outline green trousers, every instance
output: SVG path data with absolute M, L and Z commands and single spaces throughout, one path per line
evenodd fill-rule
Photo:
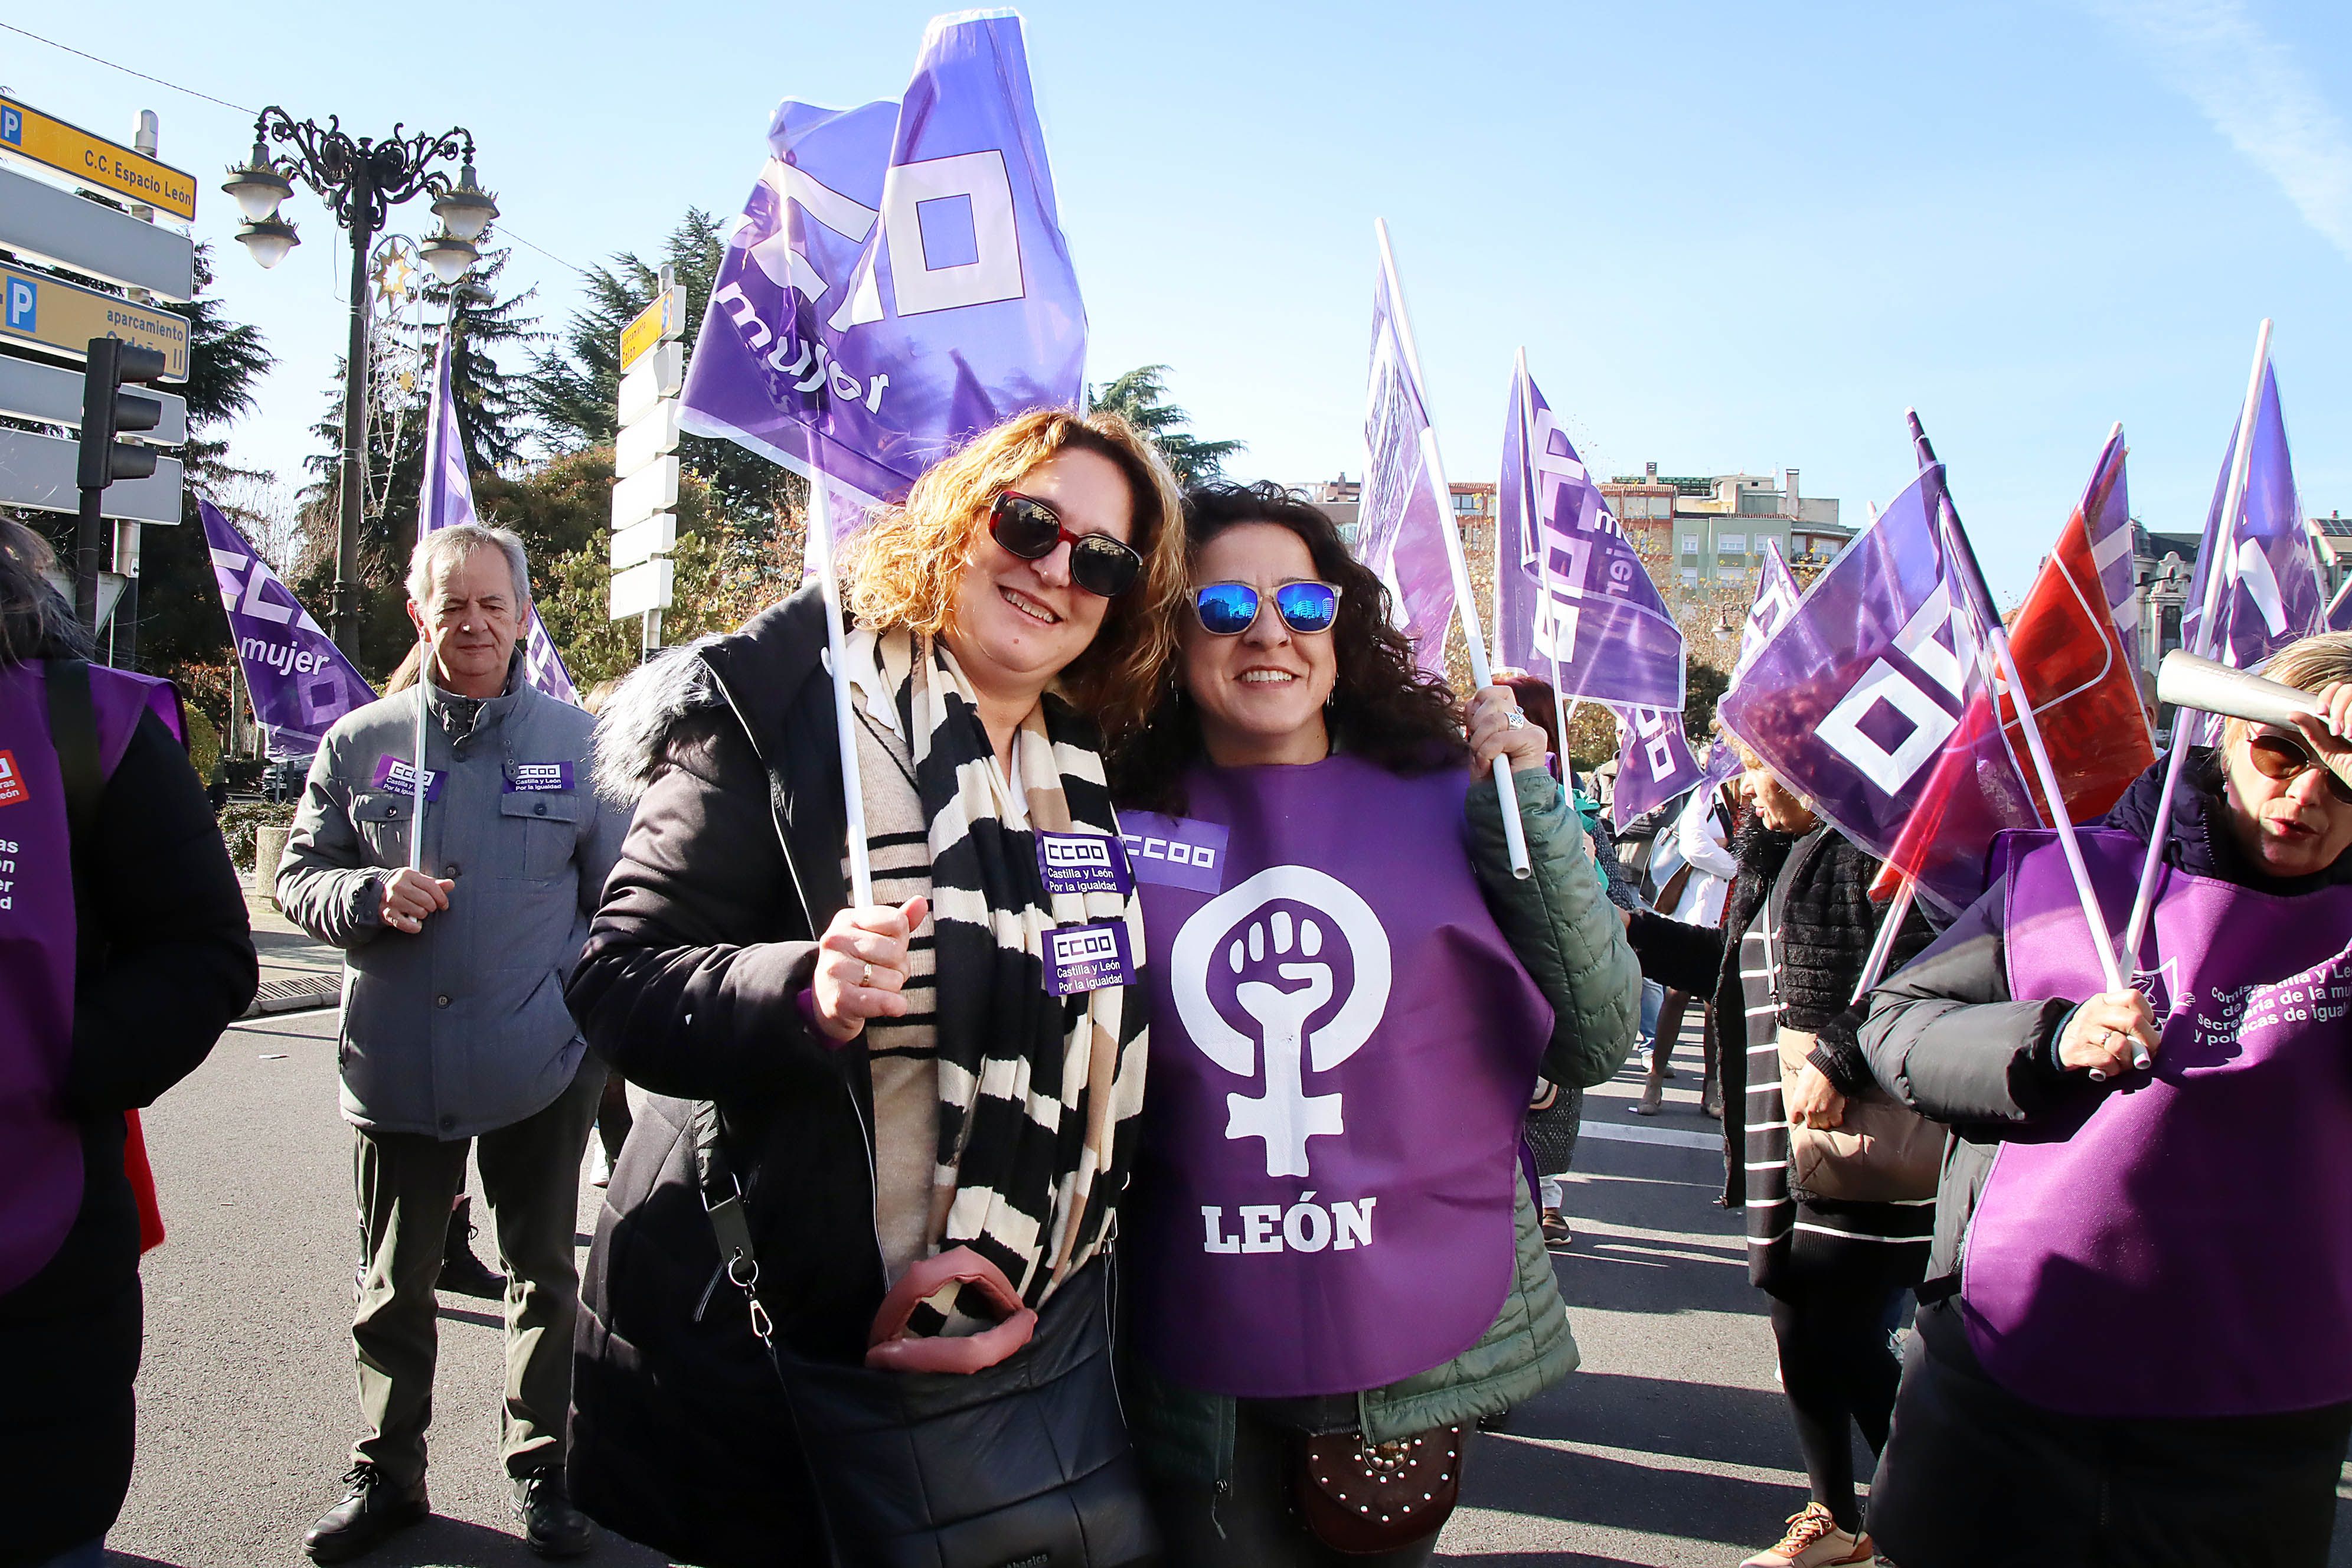
M 473 1140 L 501 1267 L 509 1281 L 505 1300 L 506 1375 L 499 1455 L 509 1476 L 520 1477 L 562 1466 L 578 1293 L 574 1237 L 582 1158 L 607 1069 L 592 1053 L 571 1087 L 541 1112 Z M 359 1392 L 367 1434 L 353 1446 L 353 1460 L 372 1465 L 395 1484 L 412 1485 L 425 1473 L 437 1345 L 436 1288 L 453 1205 L 464 1187 L 467 1141 L 357 1130 L 354 1160 L 362 1265 L 352 1328 Z

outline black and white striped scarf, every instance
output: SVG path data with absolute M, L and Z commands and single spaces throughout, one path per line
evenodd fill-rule
M 880 635 L 861 626 L 847 638 L 845 663 L 872 718 L 908 739 L 930 851 L 936 968 L 940 1186 L 947 1203 L 937 1246 L 969 1246 L 1002 1268 L 1027 1305 L 1036 1306 L 1102 1247 L 1129 1175 L 1145 1079 L 1147 1008 L 1140 987 L 1113 986 L 1059 999 L 1045 989 L 1045 934 L 1057 926 L 1121 921 L 1138 963 L 1144 951 L 1139 901 L 1133 893 L 1046 894 L 1032 830 L 1118 837 L 1093 723 L 1049 692 L 1024 721 L 1009 781 L 997 764 L 971 689 L 946 647 L 902 630 Z M 919 1334 L 947 1328 L 946 1315 L 919 1311 L 909 1327 Z

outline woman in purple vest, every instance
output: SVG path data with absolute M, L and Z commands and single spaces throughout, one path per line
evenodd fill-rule
M 2352 634 L 2310 637 L 2273 655 L 2264 673 L 2319 697 L 2326 716 L 2285 728 L 2229 721 L 2219 748 L 2191 752 L 2168 820 L 2157 822 L 2162 765 L 2141 778 L 2082 847 L 2112 929 L 2121 931 L 2151 834 L 2165 843 L 2150 930 L 2131 964 L 2135 990 L 2108 995 L 2060 848 L 2047 834 L 2014 835 L 1997 847 L 1994 885 L 1931 950 L 1871 997 L 1862 1037 L 1880 1082 L 1925 1114 L 1952 1125 L 1936 1250 L 1869 1513 L 1878 1542 L 1905 1568 L 2035 1563 L 2318 1564 L 2327 1561 L 2339 1470 L 2352 1426 Z
M 1480 692 L 1467 720 L 1442 682 L 1418 673 L 1377 579 L 1352 558 L 1325 514 L 1274 486 L 1196 489 L 1185 501 L 1192 595 L 1177 627 L 1178 668 L 1138 740 L 1114 755 L 1111 782 L 1147 923 L 1153 1056 L 1133 1193 L 1124 1211 L 1135 1333 L 1129 1414 L 1172 1563 L 1197 1568 L 1427 1562 L 1459 1483 L 1462 1432 L 1571 1372 L 1577 1353 L 1518 1156 L 1521 1120 L 1539 1074 L 1571 1089 L 1603 1081 L 1625 1059 L 1633 1037 L 1639 980 L 1572 810 L 1544 764 L 1544 742 L 1501 687 Z M 1512 875 L 1491 764 L 1507 754 L 1534 874 Z
M 258 974 L 242 894 L 199 780 L 162 716 L 178 712 L 167 684 L 87 665 L 90 640 L 69 605 L 43 578 L 51 552 L 29 530 L 0 519 L 0 1563 L 95 1568 L 131 1479 L 134 1434 L 132 1384 L 142 1349 L 141 1226 L 124 1164 L 125 1110 L 148 1105 L 198 1065 L 254 996 Z

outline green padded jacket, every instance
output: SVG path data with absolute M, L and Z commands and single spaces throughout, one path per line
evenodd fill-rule
M 1545 1079 L 1585 1088 L 1605 1081 L 1622 1066 L 1635 1039 L 1641 975 L 1615 909 L 1608 902 L 1572 810 L 1557 781 L 1540 772 L 1514 775 L 1533 874 L 1522 880 L 1510 873 L 1498 802 L 1492 787 L 1472 787 L 1465 805 L 1474 866 L 1499 929 L 1556 1012 L 1555 1031 L 1540 1068 Z M 1360 1428 L 1371 1442 L 1389 1441 L 1437 1426 L 1465 1425 L 1525 1402 L 1577 1369 L 1579 1355 L 1531 1195 L 1521 1182 L 1516 1197 L 1516 1279 L 1493 1324 L 1473 1346 L 1445 1363 L 1357 1396 Z M 1128 1355 L 1124 1369 L 1130 1431 L 1145 1467 L 1175 1479 L 1222 1485 L 1230 1479 L 1238 1407 L 1233 1397 L 1189 1389 L 1159 1376 L 1137 1355 Z

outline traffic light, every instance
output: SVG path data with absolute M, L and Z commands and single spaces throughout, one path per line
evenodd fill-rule
M 163 353 L 108 337 L 89 340 L 77 480 L 80 493 L 76 556 L 77 609 L 85 626 L 96 632 L 103 538 L 103 492 L 114 480 L 150 478 L 158 467 L 154 447 L 118 441 L 117 435 L 153 430 L 162 419 L 162 404 L 156 398 L 121 390 L 123 384 L 154 383 L 167 367 Z
M 163 375 L 166 362 L 161 352 L 131 345 L 111 337 L 89 341 L 77 485 L 85 492 L 101 490 L 117 479 L 148 478 L 155 472 L 158 455 L 153 447 L 117 442 L 117 435 L 153 430 L 161 420 L 162 405 L 157 399 L 121 390 L 124 384 L 150 384 Z

